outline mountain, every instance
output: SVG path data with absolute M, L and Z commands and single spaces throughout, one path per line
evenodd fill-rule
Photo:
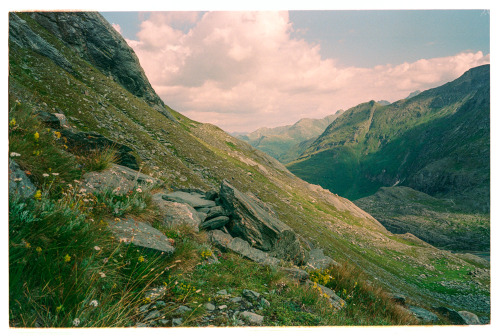
M 409 234 L 394 234 L 353 203 L 322 188 L 299 179 L 275 159 L 212 125 L 193 121 L 165 105 L 154 92 L 132 50 L 98 13 L 44 12 L 23 12 L 9 14 L 9 323 L 11 327 L 169 327 L 173 326 L 314 325 L 469 323 L 488 323 L 490 314 L 489 262 L 469 254 L 454 254 L 436 248 Z M 397 305 L 388 293 L 396 294 L 399 302 L 406 296 L 406 308 Z
M 407 186 L 435 197 L 450 198 L 471 211 L 487 212 L 489 208 L 489 64 L 470 70 L 454 81 L 437 88 L 426 91 L 410 99 L 398 101 L 388 106 L 382 106 L 372 101 L 349 109 L 329 126 L 296 161 L 288 165 L 290 171 L 312 183 L 316 183 L 349 199 L 356 199 L 374 194 L 381 186 Z
M 237 136 L 238 138 L 247 142 L 257 149 L 259 149 L 277 159 L 282 163 L 286 163 L 291 161 L 300 155 L 308 142 L 321 134 L 329 124 L 344 112 L 338 110 L 335 114 L 329 115 L 321 119 L 304 118 L 291 125 L 270 128 L 264 127 L 247 134 Z

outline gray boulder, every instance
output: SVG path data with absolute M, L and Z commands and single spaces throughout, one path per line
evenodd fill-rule
M 444 316 L 449 319 L 452 324 L 459 325 L 464 325 L 468 324 L 466 320 L 461 314 L 454 310 L 447 307 L 442 306 L 440 307 L 433 307 L 436 311 Z M 468 314 L 464 314 L 465 317 Z
M 458 311 L 458 313 L 462 318 L 465 322 L 465 324 L 470 325 L 478 325 L 482 324 L 479 319 L 477 315 L 473 313 L 466 311 Z
M 311 269 L 321 269 L 319 270 L 325 269 L 333 265 L 337 266 L 341 265 L 340 264 L 336 262 L 331 258 L 329 257 L 324 255 L 324 253 L 322 249 L 313 249 L 309 251 L 309 259 L 306 264 L 306 268 Z
M 150 189 L 161 184 L 160 180 L 123 166 L 112 163 L 111 167 L 103 171 L 97 172 L 91 172 L 84 174 L 82 181 L 82 187 L 87 189 L 91 192 L 101 192 L 109 189 L 114 190 L 118 194 L 125 194 L 139 187 L 142 189 Z
M 187 204 L 168 201 L 164 200 L 162 192 L 157 194 L 153 195 L 152 199 L 159 209 L 159 212 L 162 218 L 163 225 L 167 227 L 174 227 L 179 226 L 186 225 L 192 228 L 195 232 L 199 232 L 199 226 L 202 222 L 200 215 L 194 208 Z
M 219 230 L 214 230 L 209 232 L 209 236 L 211 241 L 219 248 L 224 251 L 230 250 L 246 258 L 261 264 L 274 266 L 278 265 L 280 261 L 277 259 L 260 250 L 253 248 L 245 241 L 239 238 L 234 238 L 230 235 L 223 232 Z
M 252 290 L 247 289 L 243 289 L 242 294 L 244 297 L 252 301 L 256 300 L 260 297 L 260 293 L 257 292 Z
M 219 216 L 204 222 L 201 224 L 200 228 L 206 230 L 212 230 L 219 229 L 225 226 L 230 220 L 228 217 L 224 216 Z
M 300 265 L 305 263 L 307 259 L 307 252 L 301 245 L 295 232 L 289 227 L 260 206 L 257 201 L 235 189 L 228 181 L 224 180 L 221 185 L 219 196 L 221 202 L 224 208 L 228 211 L 231 222 L 226 226 L 230 234 L 235 237 L 239 237 L 251 244 L 251 246 L 263 251 L 269 252 L 271 256 L 281 259 L 288 260 Z
M 131 218 L 118 221 L 109 221 L 108 226 L 114 234 L 117 240 L 126 244 L 130 244 L 164 253 L 171 254 L 176 250 L 170 243 L 168 238 L 160 231 L 145 223 L 137 221 Z
M 429 323 L 437 322 L 439 319 L 437 315 L 421 307 L 409 306 L 408 309 L 412 314 L 420 320 L 424 322 Z
M 216 205 L 214 201 L 208 200 L 203 198 L 203 195 L 198 194 L 200 193 L 192 192 L 176 191 L 171 193 L 163 195 L 163 198 L 168 201 L 172 201 L 176 202 L 189 204 L 191 206 L 196 209 L 199 208 L 213 207 Z
M 263 321 L 264 321 L 264 317 L 260 315 L 248 311 L 244 311 L 239 314 L 239 318 L 243 319 L 243 320 L 252 325 L 262 325 Z
M 21 198 L 27 198 L 32 197 L 35 193 L 36 189 L 34 185 L 30 180 L 26 174 L 19 166 L 14 160 L 9 160 L 9 196 L 17 196 Z

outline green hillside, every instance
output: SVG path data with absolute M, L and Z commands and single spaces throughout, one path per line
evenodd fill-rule
M 374 102 L 365 103 L 348 110 L 330 125 L 322 135 L 295 161 L 287 165 L 291 172 L 310 182 L 318 184 L 342 196 L 353 200 L 374 194 L 380 187 L 398 185 L 407 186 L 433 196 L 451 198 L 470 211 L 488 212 L 489 206 L 489 64 L 470 70 L 456 80 L 437 88 L 426 91 L 412 98 L 399 101 L 387 106 L 382 106 Z

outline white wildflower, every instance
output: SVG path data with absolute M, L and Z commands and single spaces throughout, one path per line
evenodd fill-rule
M 79 318 L 75 318 L 73 321 L 73 325 L 76 327 L 80 325 L 81 322 Z
M 43 173 L 42 176 L 45 177 L 49 177 L 49 174 L 45 173 Z
M 18 182 L 22 181 L 22 178 L 14 178 L 14 182 Z
M 102 278 L 106 277 L 105 273 L 103 272 L 99 272 L 99 274 L 101 277 Z
M 98 246 L 94 246 L 94 248 L 96 251 L 100 251 L 102 249 Z
M 142 189 L 140 187 L 136 189 L 137 192 L 142 193 Z
M 146 181 L 147 183 L 151 183 L 152 185 L 153 181 L 152 179 L 147 179 Z
M 52 173 L 52 175 L 57 176 L 60 174 L 58 173 Z
M 10 155 L 12 157 L 18 157 L 22 155 L 20 154 L 15 152 L 11 152 Z
M 99 304 L 97 300 L 92 300 L 89 305 L 93 307 L 97 307 Z

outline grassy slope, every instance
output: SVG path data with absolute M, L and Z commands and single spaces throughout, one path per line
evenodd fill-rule
M 376 279 L 388 289 L 408 294 L 423 305 L 442 303 L 461 309 L 466 309 L 483 315 L 487 314 L 487 306 L 489 282 L 485 279 L 479 286 L 465 273 L 474 268 L 475 263 L 433 248 L 417 241 L 389 233 L 375 220 L 348 201 L 301 180 L 292 175 L 278 162 L 243 142 L 231 137 L 215 126 L 195 122 L 174 112 L 180 123 L 173 123 L 79 58 L 47 33 L 44 33 L 47 40 L 60 49 L 80 75 L 78 80 L 46 58 L 34 53 L 11 46 L 10 53 L 10 99 L 32 104 L 38 109 L 63 112 L 78 129 L 96 131 L 112 139 L 130 145 L 144 162 L 144 171 L 156 171 L 169 187 L 216 188 L 222 179 L 227 178 L 240 190 L 252 192 L 268 204 L 277 216 L 305 238 L 321 248 L 334 259 L 356 265 L 367 273 L 372 281 Z M 439 287 L 417 278 L 423 271 L 429 278 L 455 281 L 453 296 L 448 296 L 448 286 Z M 29 165 L 29 158 L 21 157 L 19 162 L 24 166 Z M 41 29 L 27 17 L 23 17 L 36 30 Z M 469 296 L 477 293 L 477 285 L 482 289 L 472 302 Z

